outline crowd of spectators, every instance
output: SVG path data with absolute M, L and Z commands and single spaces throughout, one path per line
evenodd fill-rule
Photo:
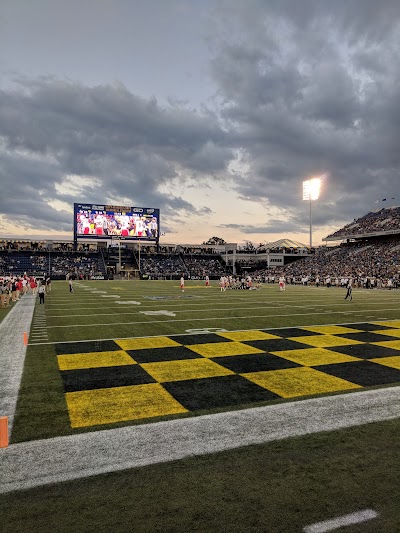
M 33 241 L 11 240 L 0 240 L 0 251 L 46 251 L 48 250 L 46 242 L 42 241 Z
M 0 278 L 0 308 L 6 308 L 11 307 L 13 303 L 18 302 L 23 296 L 31 294 L 36 295 L 38 290 L 42 302 L 44 302 L 44 292 L 51 292 L 51 282 L 50 278 L 45 279 L 43 278 L 37 278 L 34 276 L 25 275 L 21 276 L 15 276 L 11 275 Z
M 211 258 L 199 258 L 191 256 L 189 257 L 184 257 L 184 263 L 187 271 L 190 278 L 202 278 L 206 276 L 206 275 L 214 277 L 224 275 L 226 271 L 226 267 L 217 259 Z
M 8 270 L 8 264 L 6 260 L 2 257 L 0 255 L 0 275 L 4 276 Z
M 193 255 L 185 256 L 179 253 L 167 256 L 160 254 L 153 256 L 141 256 L 141 275 L 152 277 L 165 277 L 181 275 L 183 274 L 190 279 L 197 279 L 205 277 L 206 275 L 214 277 L 224 275 L 226 270 L 224 265 L 216 258 L 193 257 Z
M 187 272 L 186 268 L 180 256 L 176 254 L 174 255 L 165 256 L 158 254 L 154 256 L 141 256 L 140 269 L 141 274 L 152 278 L 174 276 L 179 275 L 184 272 Z
M 368 279 L 373 281 L 373 286 L 384 285 L 390 280 L 397 284 L 400 276 L 400 238 L 393 237 L 382 241 L 367 241 L 360 243 L 343 244 L 337 247 L 331 248 L 322 247 L 317 250 L 316 254 L 290 264 L 284 267 L 275 267 L 253 271 L 252 276 L 261 276 L 264 280 L 271 281 L 282 275 L 291 283 L 313 283 L 317 280 L 322 284 L 326 284 L 327 279 L 336 281 L 351 278 L 356 283 L 366 284 Z
M 102 274 L 97 256 L 96 257 L 73 255 L 68 254 L 64 255 L 60 255 L 51 258 L 51 277 L 57 277 L 70 275 L 79 278 L 97 276 Z
M 392 207 L 394 208 L 382 209 L 376 212 L 370 212 L 364 216 L 358 219 L 354 219 L 354 221 L 328 236 L 327 238 L 334 237 L 342 237 L 375 233 L 380 232 L 390 232 L 400 230 L 400 207 Z

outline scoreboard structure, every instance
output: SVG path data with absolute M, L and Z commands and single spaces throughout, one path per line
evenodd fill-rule
M 121 206 L 80 203 L 74 203 L 74 241 L 85 239 L 101 240 L 114 239 L 121 239 L 129 241 L 148 241 L 158 243 L 160 234 L 160 210 L 155 208 Z

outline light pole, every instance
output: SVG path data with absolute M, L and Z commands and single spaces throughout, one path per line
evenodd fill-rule
M 318 199 L 320 191 L 321 183 L 321 178 L 314 178 L 309 180 L 303 181 L 303 200 L 309 200 L 310 224 L 310 234 L 309 238 L 310 246 L 310 250 L 312 247 L 312 201 Z

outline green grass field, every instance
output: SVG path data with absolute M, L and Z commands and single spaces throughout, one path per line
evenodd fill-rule
M 350 393 L 368 387 L 384 387 L 400 384 L 400 292 L 353 290 L 354 301 L 344 301 L 345 290 L 291 286 L 281 293 L 277 285 L 263 285 L 260 290 L 220 292 L 219 287 L 206 288 L 202 282 L 186 282 L 185 292 L 180 291 L 178 282 L 142 281 L 77 282 L 71 295 L 67 282 L 55 282 L 44 307 L 36 304 L 12 437 L 12 443 L 169 419 L 296 400 L 322 394 Z M 7 531 L 210 531 L 300 531 L 303 525 L 371 506 L 382 515 L 374 524 L 349 527 L 346 531 L 400 531 L 399 486 L 396 475 L 400 471 L 398 438 L 400 425 L 397 420 L 230 451 L 218 454 L 39 488 L 0 497 L 0 508 L 6 515 Z

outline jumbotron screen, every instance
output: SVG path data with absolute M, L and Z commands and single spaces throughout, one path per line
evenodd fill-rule
M 157 241 L 159 237 L 160 210 L 152 208 L 134 207 L 92 204 L 74 204 L 74 235 L 76 239 L 83 238 L 104 239 L 116 237 L 123 239 Z

